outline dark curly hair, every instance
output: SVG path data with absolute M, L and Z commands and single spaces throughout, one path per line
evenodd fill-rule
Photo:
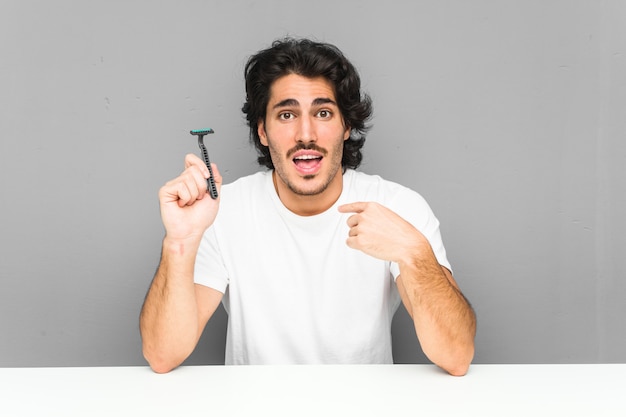
M 248 60 L 244 70 L 246 93 L 246 101 L 242 108 L 250 130 L 250 139 L 258 151 L 258 163 L 270 169 L 274 168 L 270 155 L 269 148 L 263 145 L 258 134 L 258 121 L 265 120 L 267 107 L 270 97 L 270 88 L 274 81 L 285 75 L 295 74 L 310 78 L 323 77 L 332 84 L 336 97 L 337 104 L 347 127 L 351 128 L 351 135 L 344 143 L 342 162 L 343 169 L 359 167 L 362 159 L 361 149 L 365 141 L 365 135 L 369 129 L 367 123 L 372 113 L 372 102 L 367 94 L 361 94 L 361 84 L 358 72 L 338 48 L 330 44 L 317 42 L 307 39 L 284 38 L 273 42 L 272 46 L 255 54 Z

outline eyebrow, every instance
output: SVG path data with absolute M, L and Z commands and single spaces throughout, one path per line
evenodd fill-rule
M 273 107 L 273 109 L 281 108 L 286 107 L 299 107 L 300 103 L 295 99 L 291 98 L 287 98 L 277 103 Z M 324 97 L 320 97 L 313 100 L 312 105 L 317 106 L 325 104 L 331 104 L 336 105 L 335 101 L 329 98 Z

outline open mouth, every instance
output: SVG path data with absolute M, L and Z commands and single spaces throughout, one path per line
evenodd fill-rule
M 323 157 L 324 156 L 317 152 L 312 152 L 299 152 L 294 156 L 293 161 L 298 171 L 302 172 L 301 173 L 309 175 L 316 172 L 320 168 Z

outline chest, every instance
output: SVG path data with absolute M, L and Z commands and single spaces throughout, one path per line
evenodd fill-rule
M 295 303 L 322 303 L 327 306 L 347 303 L 378 304 L 388 296 L 394 284 L 389 271 L 389 263 L 369 256 L 359 251 L 349 248 L 345 243 L 348 236 L 347 216 L 339 213 L 321 222 L 305 222 L 295 223 L 286 221 L 279 216 L 254 216 L 247 225 L 238 224 L 228 234 L 239 233 L 240 239 L 227 239 L 226 235 L 219 236 L 223 257 L 228 274 L 230 295 L 252 302 L 287 298 Z M 256 228 L 254 233 L 245 234 L 245 228 Z

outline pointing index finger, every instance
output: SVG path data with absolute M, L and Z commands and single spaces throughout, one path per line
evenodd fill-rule
M 365 208 L 366 203 L 364 202 L 352 202 L 354 203 L 350 203 L 342 205 L 338 207 L 339 212 L 344 213 L 358 213 L 362 212 Z

